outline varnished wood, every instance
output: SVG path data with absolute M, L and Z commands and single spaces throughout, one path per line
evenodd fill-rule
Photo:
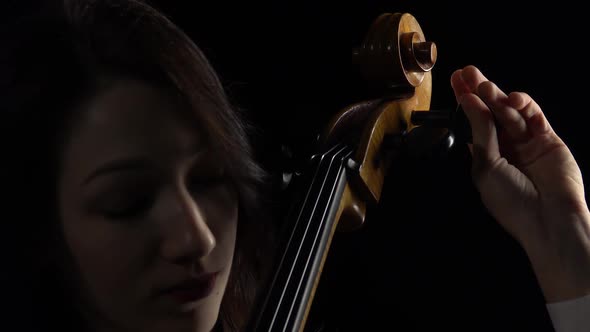
M 336 216 L 338 226 L 337 230 L 342 231 L 352 231 L 357 229 L 363 225 L 366 215 L 366 205 L 365 201 L 360 199 L 352 189 L 351 185 L 347 184 L 344 190 Z
M 345 108 L 335 115 L 327 127 L 323 140 L 327 146 L 332 142 L 346 140 L 346 135 L 353 136 L 358 143 L 354 159 L 360 166 L 357 175 L 351 173 L 351 181 L 358 197 L 371 203 L 378 202 L 381 195 L 385 173 L 388 167 L 386 158 L 382 158 L 382 144 L 385 136 L 411 130 L 413 126 L 410 120 L 412 110 L 428 110 L 430 106 L 432 83 L 431 70 L 436 62 L 437 52 L 435 43 L 426 40 L 423 31 L 415 18 L 410 13 L 387 13 L 379 16 L 372 25 L 361 47 L 353 51 L 353 56 L 361 68 L 366 80 L 378 85 L 387 91 L 382 99 L 361 102 Z M 354 136 L 355 130 L 360 132 Z
M 327 245 L 329 249 L 336 230 L 341 231 L 350 231 L 356 229 L 362 225 L 364 221 L 366 211 L 364 203 L 356 198 L 348 183 L 344 190 L 335 219 L 338 221 L 334 223 L 329 235 Z M 304 321 L 306 321 L 313 302 L 314 296 L 320 280 L 320 273 L 314 277 L 312 289 L 311 297 L 306 306 L 304 316 Z M 321 258 L 320 270 L 322 270 L 328 255 L 328 251 L 327 249 Z M 303 332 L 305 327 L 303 323 L 298 332 Z
M 362 181 L 358 181 L 358 190 L 365 195 L 362 196 L 368 199 L 367 194 L 370 194 L 370 203 L 376 203 L 380 200 L 385 174 L 389 166 L 386 159 L 382 157 L 383 153 L 383 141 L 385 136 L 391 134 L 399 134 L 403 131 L 410 131 L 413 127 L 410 121 L 411 113 L 415 109 L 428 110 L 430 106 L 431 76 L 429 72 L 425 74 L 421 85 L 416 88 L 415 93 L 411 98 L 388 102 L 383 105 L 380 109 L 374 112 L 366 125 L 365 130 L 356 151 L 354 159 L 360 164 L 359 175 Z
M 381 92 L 385 93 L 420 86 L 427 73 L 433 68 L 437 57 L 436 45 L 432 42 L 426 41 L 421 28 L 416 19 L 409 13 L 387 13 L 379 16 L 372 25 L 361 47 L 353 51 L 353 61 L 359 65 L 362 74 L 366 81 Z
M 327 218 L 316 224 L 311 216 L 303 228 L 293 227 L 299 230 L 315 225 L 322 228 L 322 241 L 307 247 L 310 253 L 307 259 L 314 258 L 312 266 L 303 265 L 311 274 L 292 275 L 293 268 L 300 266 L 301 260 L 285 267 L 282 263 L 273 280 L 282 280 L 272 285 L 276 293 L 270 292 L 266 295 L 284 295 L 291 285 L 287 280 L 292 277 L 299 281 L 296 287 L 298 292 L 303 281 L 305 293 L 294 293 L 291 304 L 283 313 L 290 315 L 295 306 L 299 309 L 295 316 L 290 316 L 274 325 L 276 314 L 260 316 L 263 322 L 270 322 L 268 331 L 278 331 L 303 332 L 306 322 L 335 231 L 356 229 L 364 223 L 368 207 L 380 202 L 385 177 L 391 163 L 384 142 L 386 137 L 411 131 L 415 127 L 411 122 L 411 115 L 414 110 L 428 111 L 430 107 L 432 84 L 431 70 L 436 63 L 437 55 L 436 44 L 426 40 L 417 20 L 408 13 L 388 13 L 378 17 L 370 28 L 362 45 L 353 51 L 353 59 L 359 66 L 366 81 L 379 97 L 353 104 L 344 108 L 333 117 L 318 141 L 318 155 L 323 156 L 330 149 L 343 146 L 347 149 L 339 166 L 338 193 L 324 205 L 330 212 Z M 298 246 L 286 251 L 283 257 L 297 258 L 302 247 Z M 303 234 L 297 246 L 309 242 Z M 294 317 L 295 326 L 289 324 L 291 317 Z M 294 244 L 293 236 L 285 243 Z M 282 298 L 271 303 L 282 303 Z M 310 203 L 316 207 L 319 200 Z M 290 235 L 300 234 L 294 230 Z M 297 253 L 289 257 L 288 253 Z M 285 280 L 276 276 L 285 276 Z

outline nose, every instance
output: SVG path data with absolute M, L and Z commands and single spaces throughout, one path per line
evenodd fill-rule
M 204 209 L 192 197 L 189 193 L 183 192 L 178 192 L 171 196 L 168 206 L 168 217 L 163 218 L 161 228 L 162 232 L 161 253 L 163 257 L 170 261 L 180 264 L 190 264 L 209 255 L 216 246 L 216 239 L 211 229 L 208 225 L 206 215 Z

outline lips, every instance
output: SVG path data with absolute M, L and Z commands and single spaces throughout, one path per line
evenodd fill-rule
M 195 278 L 185 280 L 163 290 L 163 295 L 172 297 L 176 301 L 182 304 L 187 303 L 194 302 L 204 298 L 210 295 L 215 287 L 216 280 L 218 275 L 218 272 L 205 274 Z

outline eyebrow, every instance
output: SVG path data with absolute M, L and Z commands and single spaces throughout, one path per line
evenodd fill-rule
M 145 169 L 149 168 L 149 162 L 145 158 L 138 157 L 134 158 L 126 159 L 121 159 L 110 161 L 104 164 L 96 169 L 89 175 L 83 180 L 82 185 L 85 185 L 89 183 L 94 179 L 109 173 L 129 171 Z
M 153 166 L 145 156 L 136 156 L 138 157 L 123 159 L 118 159 L 110 161 L 97 168 L 93 172 L 84 179 L 81 185 L 86 185 L 94 179 L 109 173 L 148 169 Z M 210 149 L 199 147 L 198 148 L 188 149 L 184 154 L 191 155 L 192 163 L 196 162 L 200 158 L 210 152 Z

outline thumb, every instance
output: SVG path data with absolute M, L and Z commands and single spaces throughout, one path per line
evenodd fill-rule
M 466 93 L 461 96 L 460 103 L 463 110 L 470 124 L 472 131 L 472 140 L 473 144 L 470 148 L 473 158 L 473 165 L 474 177 L 477 179 L 486 168 L 500 157 L 496 126 L 493 115 L 487 105 L 476 95 L 472 93 Z

